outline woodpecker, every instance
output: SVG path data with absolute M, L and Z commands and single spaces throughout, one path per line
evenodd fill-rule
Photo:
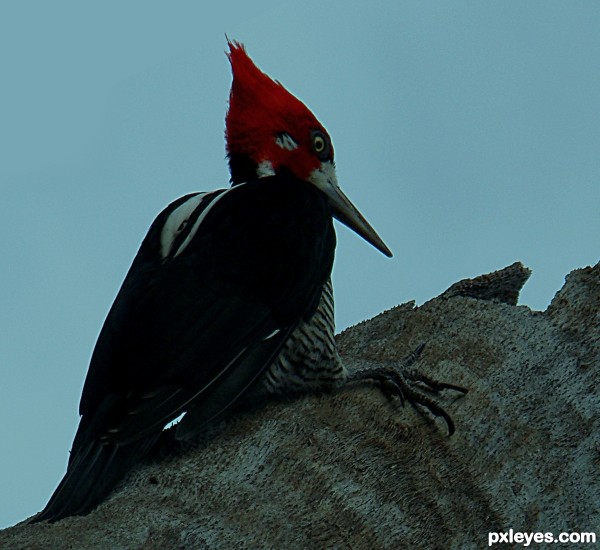
M 72 446 L 66 473 L 43 511 L 32 519 L 36 522 L 86 514 L 101 502 L 122 477 L 153 448 L 166 425 L 185 414 L 175 428 L 177 439 L 190 439 L 230 412 L 250 395 L 333 387 L 354 379 L 389 380 L 399 396 L 413 397 L 403 380 L 384 367 L 350 377 L 336 349 L 334 338 L 334 304 L 330 277 L 336 242 L 333 218 L 348 226 L 385 255 L 392 252 L 338 186 L 334 162 L 334 149 L 327 131 L 307 107 L 280 84 L 259 70 L 240 43 L 228 41 L 233 78 L 226 121 L 226 144 L 231 180 L 229 188 L 189 194 L 172 202 L 154 220 L 111 307 L 94 348 L 80 402 L 80 422 Z M 416 401 L 448 419 L 444 412 L 417 397 Z

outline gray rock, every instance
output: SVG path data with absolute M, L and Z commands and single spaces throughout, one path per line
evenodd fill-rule
M 457 283 L 437 298 L 419 307 L 407 302 L 338 335 L 339 349 L 350 370 L 378 362 L 399 361 L 423 342 L 427 343 L 417 367 L 432 377 L 470 388 L 465 398 L 448 391 L 440 402 L 453 418 L 458 430 L 448 438 L 444 421 L 385 398 L 377 387 L 366 385 L 349 386 L 335 394 L 269 402 L 262 408 L 237 415 L 191 446 L 177 447 L 166 434 L 160 453 L 135 470 L 99 508 L 85 517 L 68 518 L 55 524 L 20 524 L 0 532 L 0 549 L 32 549 L 327 548 L 480 548 L 488 545 L 488 532 L 595 532 L 600 536 L 600 435 L 600 265 L 573 271 L 545 313 L 516 305 L 519 290 L 530 274 L 519 262 L 496 273 Z

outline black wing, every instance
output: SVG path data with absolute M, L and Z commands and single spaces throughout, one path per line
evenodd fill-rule
M 249 389 L 271 363 L 299 321 L 310 316 L 316 309 L 322 287 L 331 272 L 335 242 L 330 209 L 323 194 L 308 184 L 288 177 L 273 176 L 205 195 L 189 195 L 173 203 L 158 216 L 145 239 L 102 328 L 91 362 L 80 403 L 81 422 L 73 444 L 68 473 L 38 521 L 89 511 L 135 462 L 147 452 L 166 423 L 189 410 L 181 425 L 181 436 L 193 436 L 208 422 L 222 415 Z

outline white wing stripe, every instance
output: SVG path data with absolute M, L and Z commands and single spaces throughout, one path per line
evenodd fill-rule
M 180 246 L 174 256 L 178 256 L 189 244 L 196 234 L 200 225 L 214 205 L 220 201 L 223 197 L 234 192 L 245 185 L 245 183 L 242 183 L 228 189 L 213 200 L 208 207 L 207 206 L 197 219 L 194 225 L 189 233 L 186 238 Z
M 175 209 L 168 217 L 163 226 L 160 237 L 161 251 L 161 257 L 164 259 L 168 257 L 171 251 L 174 242 L 176 238 L 185 227 L 186 223 L 208 193 L 200 193 L 191 197 L 186 201 Z

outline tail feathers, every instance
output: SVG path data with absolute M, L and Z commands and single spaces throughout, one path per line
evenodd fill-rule
M 53 522 L 72 515 L 85 515 L 95 508 L 110 492 L 132 467 L 149 452 L 159 437 L 160 433 L 149 436 L 125 445 L 120 446 L 113 443 L 103 443 L 97 440 L 92 441 L 84 448 L 78 451 L 70 462 L 66 473 L 44 509 L 29 522 L 34 523 L 47 520 Z

